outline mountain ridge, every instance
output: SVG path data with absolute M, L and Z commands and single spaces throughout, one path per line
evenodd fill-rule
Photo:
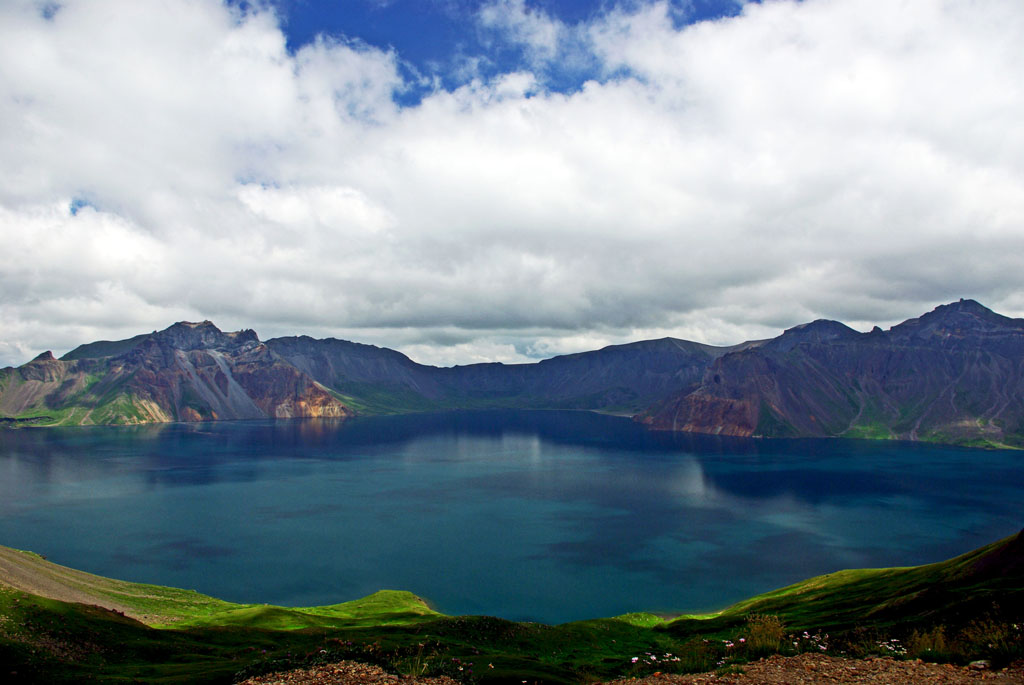
M 579 409 L 630 415 L 653 429 L 749 437 L 846 437 L 921 440 L 979 446 L 1024 447 L 1024 320 L 999 315 L 974 300 L 959 300 L 883 330 L 859 332 L 838 321 L 821 319 L 788 328 L 775 338 L 719 347 L 670 337 L 633 342 L 521 364 L 488 363 L 441 367 L 419 364 L 397 350 L 338 339 L 289 336 L 261 341 L 253 329 L 224 333 L 211 322 L 178 322 L 163 330 L 122 340 L 84 343 L 58 359 L 46 352 L 20 367 L 0 369 L 0 422 L 62 425 L 303 417 L 349 418 L 357 413 L 370 414 L 482 408 Z
M 710 365 L 697 389 L 671 398 L 644 414 L 643 420 L 654 428 L 740 436 L 787 437 L 872 437 L 997 446 L 1023 446 L 1024 405 L 1024 320 L 1003 317 L 972 300 L 961 300 L 892 327 L 861 333 L 834 322 L 807 324 L 813 328 L 794 327 L 763 345 L 723 356 Z
M 179 322 L 166 329 L 120 341 L 93 343 L 78 347 L 60 359 L 45 354 L 20 367 L 0 369 L 0 416 L 38 424 L 73 425 L 308 417 L 347 418 L 355 413 L 311 378 L 277 357 L 250 329 L 226 334 L 209 321 L 197 323 Z

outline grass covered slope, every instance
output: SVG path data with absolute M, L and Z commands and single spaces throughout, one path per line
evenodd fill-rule
M 99 606 L 152 627 L 166 628 L 170 627 L 237 626 L 277 630 L 368 625 L 406 624 L 440 616 L 421 599 L 406 591 L 380 591 L 362 599 L 329 606 L 304 608 L 288 608 L 259 604 L 235 604 L 187 590 L 110 579 L 55 564 L 36 554 L 0 546 L 0 584 L 28 593 L 65 602 Z
M 784 619 L 787 626 L 796 630 L 817 629 L 840 630 L 869 625 L 880 628 L 901 624 L 966 621 L 997 606 L 1000 612 L 1024 618 L 1024 530 L 1017 534 L 949 560 L 916 567 L 844 570 L 813 578 L 742 601 L 718 613 L 702 616 L 683 616 L 669 623 L 666 629 L 680 634 L 721 630 L 740 624 L 750 615 L 776 615 Z
M 381 665 L 391 671 L 414 675 L 445 674 L 465 682 L 582 682 L 655 672 L 710 670 L 774 652 L 825 651 L 837 654 L 891 653 L 957 661 L 986 657 L 1004 663 L 1024 655 L 1024 532 L 953 559 L 920 567 L 839 571 L 746 600 L 713 615 L 665 620 L 643 613 L 550 626 L 477 616 L 450 617 L 436 613 L 411 593 L 383 591 L 359 600 L 324 607 L 298 608 L 232 604 L 193 592 L 103 578 L 50 563 L 38 555 L 0 547 L 0 663 L 26 682 L 130 681 L 161 682 L 231 682 L 236 677 L 346 659 Z

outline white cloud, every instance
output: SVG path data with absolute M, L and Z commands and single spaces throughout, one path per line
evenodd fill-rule
M 541 10 L 527 7 L 524 0 L 492 0 L 482 6 L 478 12 L 479 23 L 486 28 L 499 31 L 513 42 L 523 45 L 528 51 L 533 60 L 544 61 L 554 59 L 558 53 L 560 37 L 567 29 L 564 24 Z
M 1024 9 L 1014 0 L 969 3 L 865 0 L 780 1 L 749 5 L 735 18 L 675 29 L 667 2 L 641 3 L 571 28 L 516 0 L 489 3 L 480 20 L 529 47 L 534 61 L 490 80 L 469 77 L 459 88 L 435 91 L 415 107 L 398 107 L 392 96 L 404 88 L 396 55 L 352 42 L 320 40 L 290 55 L 273 12 L 240 13 L 212 1 L 69 0 L 48 20 L 31 1 L 0 4 L 0 319 L 0 363 L 21 363 L 42 349 L 153 330 L 182 318 L 210 318 L 224 327 L 252 326 L 265 336 L 309 332 L 399 347 L 430 361 L 511 360 L 669 334 L 722 345 L 773 334 L 783 327 L 823 316 L 884 325 L 965 295 L 1009 314 L 1024 315 L 1024 51 Z M 545 91 L 548 56 L 563 57 L 566 40 L 589 49 L 608 75 L 570 94 Z M 71 214 L 74 197 L 95 205 Z

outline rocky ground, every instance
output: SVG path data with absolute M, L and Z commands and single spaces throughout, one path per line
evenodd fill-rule
M 883 684 L 922 684 L 960 685 L 982 682 L 1024 684 L 1024 663 L 1018 663 L 1005 670 L 992 670 L 988 668 L 972 668 L 926 663 L 919 660 L 902 661 L 888 657 L 854 660 L 809 653 L 791 657 L 773 656 L 763 660 L 744 665 L 742 674 L 708 674 L 681 676 L 662 674 L 641 679 L 616 681 L 616 685 L 696 685 L 723 683 L 737 683 L 741 685 L 773 685 L 777 684 L 798 685 L 819 683 L 848 684 L 872 683 Z
M 1019 662 L 1006 669 L 974 668 L 926 663 L 918 660 L 902 661 L 886 657 L 860 660 L 851 660 L 815 654 L 804 654 L 792 657 L 775 656 L 742 666 L 743 673 L 686 675 L 657 674 L 640 678 L 614 681 L 612 685 L 700 685 L 735 683 L 739 685 L 804 685 L 822 683 L 838 684 L 945 685 L 975 685 L 981 681 L 1001 685 L 1024 684 L 1024 662 Z M 376 683 L 400 685 L 457 685 L 451 678 L 416 678 L 391 675 L 376 667 L 350 662 L 341 662 L 335 664 L 248 679 L 241 685 L 344 685 L 362 683 Z
M 347 661 L 337 663 L 255 677 L 243 681 L 238 685 L 336 685 L 381 683 L 383 685 L 458 685 L 457 681 L 447 677 L 420 677 L 398 676 L 387 673 L 379 667 Z

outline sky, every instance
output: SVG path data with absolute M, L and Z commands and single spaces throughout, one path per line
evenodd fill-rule
M 84 342 L 127 338 L 181 321 L 211 320 L 224 330 L 255 329 L 262 339 L 297 334 L 347 339 L 399 349 L 422 363 L 521 362 L 637 340 L 673 336 L 721 346 L 776 335 L 789 326 L 825 317 L 861 330 L 892 325 L 965 296 L 1009 316 L 1024 316 L 1024 6 L 1019 0 L 600 0 L 272 0 L 257 2 L 202 0 L 5 0 L 0 3 L 0 366 L 22 364 L 46 349 L 60 354 Z

